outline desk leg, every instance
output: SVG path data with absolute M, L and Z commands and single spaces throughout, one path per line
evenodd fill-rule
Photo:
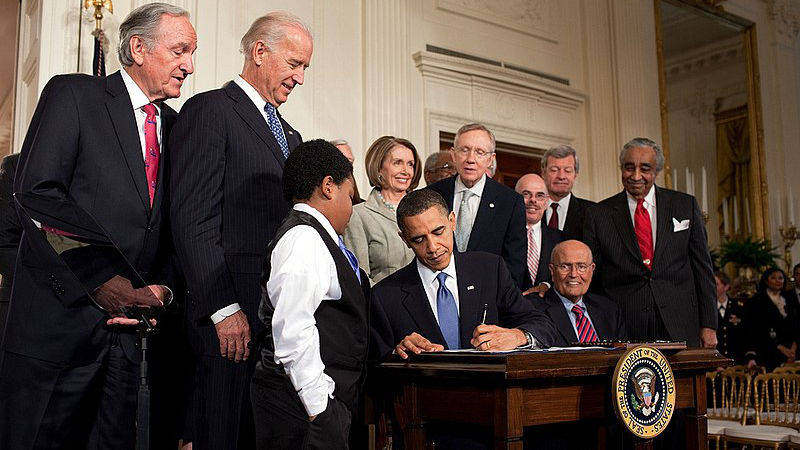
M 496 450 L 523 450 L 523 400 L 521 387 L 509 387 L 507 388 L 496 388 L 494 395 L 494 437 Z
M 404 435 L 405 445 L 408 450 L 426 450 L 427 438 L 423 420 L 416 414 L 417 408 L 417 389 L 415 383 L 403 384 L 401 395 L 396 397 L 394 405 L 398 422 L 397 425 Z
M 703 449 L 707 448 L 706 386 L 705 374 L 700 374 L 694 376 L 694 408 L 688 409 L 685 418 L 685 428 L 687 449 Z

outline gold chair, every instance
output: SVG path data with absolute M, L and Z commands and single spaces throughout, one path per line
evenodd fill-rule
M 710 384 L 710 389 L 712 401 L 712 407 L 707 410 L 707 429 L 709 442 L 714 442 L 716 450 L 720 448 L 720 440 L 727 428 L 743 426 L 747 420 L 752 377 L 748 373 L 737 371 L 723 371 L 721 372 L 710 372 L 706 373 L 707 384 Z M 750 414 L 754 414 L 753 408 Z
M 778 367 L 776 367 L 773 371 L 773 373 L 789 373 L 796 374 L 800 373 L 800 365 L 794 365 L 794 363 L 790 364 L 786 364 L 782 366 Z
M 800 375 L 783 372 L 758 375 L 754 380 L 755 402 L 756 413 L 755 418 L 756 424 L 725 428 L 721 438 L 726 450 L 729 443 L 743 444 L 757 448 L 788 449 L 791 436 L 800 436 L 797 430 L 800 426 L 800 411 L 798 411 L 798 394 L 800 394 Z

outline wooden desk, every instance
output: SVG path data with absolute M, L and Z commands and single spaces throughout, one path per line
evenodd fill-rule
M 439 420 L 493 426 L 496 449 L 522 449 L 523 427 L 609 417 L 613 371 L 618 360 L 624 354 L 623 350 L 594 350 L 579 352 L 488 354 L 470 353 L 440 353 L 416 355 L 406 361 L 395 356 L 378 366 L 374 373 L 380 385 L 393 392 L 398 425 L 404 431 L 406 446 L 410 450 L 426 448 L 425 422 Z M 688 349 L 679 351 L 664 351 L 671 365 L 676 381 L 676 407 L 692 409 L 686 417 L 686 449 L 707 448 L 705 372 L 729 365 L 730 361 L 714 350 Z

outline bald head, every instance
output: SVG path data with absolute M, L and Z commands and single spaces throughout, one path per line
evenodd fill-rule
M 576 240 L 567 240 L 556 245 L 552 251 L 550 268 L 553 279 L 553 286 L 557 292 L 566 298 L 577 303 L 588 290 L 593 276 L 594 265 L 591 250 L 586 244 Z
M 531 173 L 525 175 L 519 179 L 514 190 L 523 196 L 526 214 L 526 221 L 529 226 L 540 222 L 543 217 L 548 197 L 548 192 L 544 181 L 539 175 Z

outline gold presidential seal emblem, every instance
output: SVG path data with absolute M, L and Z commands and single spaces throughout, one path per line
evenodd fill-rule
M 619 419 L 630 432 L 641 438 L 652 438 L 659 435 L 669 423 L 675 411 L 675 382 L 672 370 L 666 358 L 661 352 L 654 348 L 646 346 L 638 346 L 627 351 L 619 361 L 616 366 L 613 378 L 613 389 L 614 407 Z

